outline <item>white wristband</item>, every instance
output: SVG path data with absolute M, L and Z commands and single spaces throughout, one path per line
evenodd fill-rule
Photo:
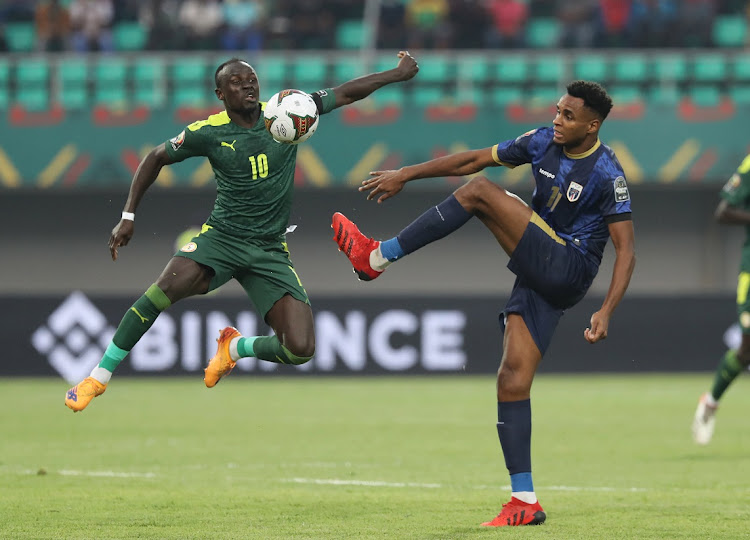
M 123 210 L 122 214 L 121 219 L 126 220 L 134 221 L 134 218 L 135 214 L 131 212 L 124 212 Z

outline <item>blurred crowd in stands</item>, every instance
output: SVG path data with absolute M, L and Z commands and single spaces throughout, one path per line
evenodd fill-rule
M 556 46 L 568 48 L 613 47 L 710 47 L 715 45 L 712 32 L 715 18 L 732 14 L 747 23 L 750 1 L 746 0 L 381 0 L 376 46 L 385 49 L 411 48 L 416 49 L 520 48 L 529 46 L 529 24 L 536 20 L 549 20 L 554 24 L 546 31 L 555 32 Z M 365 4 L 363 0 L 0 0 L 0 26 L 18 21 L 35 24 L 36 51 L 107 51 L 113 49 L 113 27 L 124 22 L 136 23 L 146 34 L 144 50 L 187 50 L 333 49 L 340 46 L 336 39 L 341 25 L 362 20 Z M 538 26 L 536 32 L 544 32 L 545 26 Z

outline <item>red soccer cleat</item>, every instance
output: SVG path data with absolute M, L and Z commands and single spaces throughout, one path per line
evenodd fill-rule
M 531 525 L 536 525 L 544 523 L 546 515 L 538 501 L 533 504 L 526 503 L 514 497 L 512 497 L 510 502 L 504 504 L 501 512 L 492 520 L 481 524 L 484 526 L 493 527 Z
M 338 244 L 339 250 L 344 252 L 350 261 L 357 276 L 363 281 L 370 281 L 376 279 L 382 272 L 372 268 L 370 264 L 370 253 L 379 247 L 380 242 L 365 236 L 360 232 L 356 225 L 342 214 L 337 212 L 333 216 L 331 225 L 334 230 L 334 235 L 333 239 Z

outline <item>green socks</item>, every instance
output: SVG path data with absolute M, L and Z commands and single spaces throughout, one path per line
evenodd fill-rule
M 162 290 L 153 284 L 134 304 L 126 313 L 122 319 L 101 361 L 98 366 L 112 372 L 153 324 L 160 313 L 172 304 Z
M 725 354 L 716 370 L 715 375 L 714 384 L 711 391 L 713 398 L 718 401 L 729 386 L 741 372 L 743 368 L 737 357 L 737 352 L 734 350 L 729 350 Z
M 300 365 L 309 361 L 311 357 L 304 357 L 296 356 L 280 343 L 276 336 L 256 337 L 240 338 L 237 344 L 237 350 L 240 357 L 247 357 L 254 356 L 259 359 L 275 363 L 285 364 Z

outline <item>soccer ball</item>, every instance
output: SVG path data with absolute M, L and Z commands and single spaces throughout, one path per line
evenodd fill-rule
M 316 104 L 310 94 L 294 89 L 287 89 L 274 94 L 267 102 L 264 111 L 265 127 L 277 142 L 289 144 L 298 144 L 309 139 L 317 129 L 319 117 Z

